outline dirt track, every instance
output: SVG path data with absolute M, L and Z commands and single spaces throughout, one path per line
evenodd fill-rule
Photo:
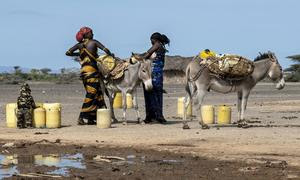
M 77 144 L 92 145 L 110 147 L 131 147 L 143 149 L 165 150 L 177 153 L 185 153 L 220 160 L 240 160 L 244 162 L 253 162 L 264 163 L 266 159 L 274 159 L 287 161 L 289 166 L 296 166 L 300 167 L 300 127 L 284 127 L 284 125 L 289 125 L 300 126 L 300 84 L 287 84 L 284 90 L 279 91 L 275 90 L 273 84 L 258 84 L 250 96 L 248 106 L 246 113 L 246 119 L 253 121 L 261 121 L 255 125 L 264 126 L 263 127 L 243 129 L 235 127 L 212 128 L 208 130 L 204 130 L 200 129 L 196 119 L 189 123 L 192 129 L 183 131 L 180 119 L 176 118 L 176 113 L 177 97 L 184 95 L 184 87 L 177 85 L 171 85 L 164 87 L 168 93 L 165 97 L 164 102 L 164 107 L 165 117 L 170 123 L 166 125 L 155 124 L 151 125 L 139 125 L 135 124 L 135 114 L 133 110 L 129 110 L 129 119 L 133 122 L 126 126 L 120 124 L 116 124 L 110 129 L 99 129 L 94 126 L 76 126 L 76 121 L 84 94 L 84 91 L 81 84 L 64 85 L 44 84 L 32 84 L 32 93 L 36 102 L 61 102 L 63 107 L 62 119 L 64 127 L 59 129 L 27 129 L 21 130 L 5 128 L 5 103 L 14 102 L 18 95 L 18 90 L 19 86 L 9 85 L 0 85 L 0 91 L 1 97 L 0 102 L 1 108 L 0 117 L 1 121 L 0 126 L 0 139 L 5 140 L 17 140 L 35 141 L 46 139 L 50 141 L 54 141 L 59 138 L 63 144 Z M 210 92 L 203 103 L 216 105 L 223 104 L 231 105 L 233 108 L 233 121 L 236 121 L 236 94 L 223 95 Z M 139 90 L 139 101 L 141 113 L 144 118 L 144 106 L 142 93 Z M 117 117 L 121 117 L 121 111 L 117 109 Z M 35 135 L 35 132 L 49 133 L 47 134 Z M 272 125 L 281 127 L 267 127 Z

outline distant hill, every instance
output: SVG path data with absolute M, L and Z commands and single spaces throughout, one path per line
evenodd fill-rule
M 192 57 L 184 57 L 176 55 L 177 56 L 166 56 L 164 70 L 166 71 L 170 70 L 181 71 L 185 71 L 185 69 L 190 61 L 194 58 Z M 0 66 L 0 73 L 13 73 L 14 71 L 14 67 L 12 66 Z M 78 72 L 80 71 L 79 68 L 65 68 L 66 72 Z M 27 73 L 29 73 L 31 69 L 32 68 L 27 68 L 21 67 L 22 72 Z M 62 71 L 60 70 L 51 70 L 51 73 L 59 73 Z
M 188 64 L 193 58 L 194 57 L 184 57 L 176 55 L 177 56 L 166 56 L 164 70 L 167 71 L 173 70 L 174 71 L 182 71 L 184 72 Z M 0 66 L 0 73 L 13 73 L 14 71 L 14 67 L 12 66 Z M 79 68 L 65 68 L 66 72 L 78 72 L 80 71 Z M 32 68 L 27 68 L 21 67 L 21 71 L 25 73 L 29 73 L 31 69 Z M 50 73 L 59 73 L 62 71 L 60 70 L 52 70 L 52 68 Z
M 14 71 L 14 67 L 12 66 L 0 66 L 0 73 L 6 73 L 4 72 L 9 73 L 13 73 Z M 27 68 L 21 67 L 21 71 L 25 73 L 29 73 L 31 69 L 29 68 Z
M 193 57 L 184 57 L 176 55 L 177 56 L 166 56 L 165 60 L 165 64 L 164 71 L 180 71 L 184 72 L 186 68 L 190 61 L 192 61 Z
M 184 82 L 185 76 L 185 70 L 190 61 L 192 61 L 193 57 L 172 56 L 166 56 L 165 60 L 164 73 L 164 82 L 167 83 L 177 83 L 181 84 Z
M 15 71 L 13 66 L 0 66 L 0 73 L 13 73 Z M 79 69 L 77 68 L 66 68 L 66 72 L 76 72 L 78 71 L 79 73 Z M 24 73 L 29 73 L 31 70 L 31 68 L 27 68 L 21 67 L 21 71 Z M 62 72 L 59 70 L 51 70 L 51 73 L 57 73 L 55 74 Z
M 0 73 L 4 73 L 5 72 L 10 73 L 14 71 L 14 68 L 9 66 L 0 66 Z

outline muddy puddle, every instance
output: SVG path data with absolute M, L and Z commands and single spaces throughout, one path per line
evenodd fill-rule
M 37 178 L 39 177 L 44 178 L 48 177 L 49 178 L 70 177 L 70 170 L 87 170 L 86 164 L 92 164 L 92 163 L 104 165 L 108 163 L 115 167 L 111 171 L 118 171 L 117 166 L 121 166 L 132 165 L 140 163 L 148 163 L 171 164 L 177 164 L 184 163 L 184 160 L 168 159 L 155 159 L 157 160 L 146 159 L 146 156 L 127 155 L 126 157 L 111 156 L 95 155 L 86 155 L 86 156 L 81 153 L 77 153 L 75 154 L 59 154 L 37 155 L 17 155 L 19 154 L 8 155 L 0 154 L 0 179 L 4 178 L 13 177 L 26 177 Z M 29 169 L 33 168 L 38 169 L 38 172 L 29 172 L 24 171 L 24 165 Z
M 272 165 L 268 159 L 269 164 L 265 163 L 253 163 L 213 160 L 198 156 L 193 156 L 185 154 L 176 154 L 166 151 L 157 151 L 144 149 L 128 148 L 113 148 L 90 146 L 85 147 L 75 145 L 67 146 L 52 144 L 25 144 L 17 145 L 6 148 L 1 147 L 0 142 L 0 179 L 24 179 L 28 178 L 39 179 L 50 179 L 54 178 L 69 179 L 164 179 L 284 179 L 290 177 L 300 178 L 300 170 L 285 163 L 279 163 Z
M 81 169 L 86 169 L 83 156 L 80 152 L 76 154 L 70 154 L 60 155 L 56 154 L 42 155 L 20 155 L 16 154 L 10 155 L 6 155 L 0 154 L 0 178 L 16 176 L 33 177 L 42 176 L 42 174 L 51 176 L 52 175 L 59 175 L 52 177 L 57 177 L 61 176 L 68 177 L 70 168 Z M 44 172 L 24 174 L 21 173 L 19 169 L 23 166 L 35 167 L 38 169 L 44 169 Z

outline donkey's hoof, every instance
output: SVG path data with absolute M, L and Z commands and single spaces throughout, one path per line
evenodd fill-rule
M 237 127 L 242 128 L 247 128 L 248 125 L 246 120 L 242 119 L 243 120 L 238 120 L 237 123 Z
M 248 122 L 244 119 L 241 119 L 237 121 L 237 124 L 243 124 Z
M 121 124 L 126 125 L 127 125 L 127 122 L 124 122 Z
M 252 127 L 245 122 L 243 123 L 238 123 L 237 127 L 242 128 L 247 128 Z
M 141 124 L 141 122 L 142 122 L 140 118 L 137 118 L 137 124 Z
M 189 125 L 188 124 L 184 124 L 183 127 L 183 129 L 190 129 Z
M 142 125 L 145 125 L 146 123 L 144 121 L 138 120 L 138 123 Z
M 209 126 L 206 124 L 202 124 L 202 129 L 209 129 Z

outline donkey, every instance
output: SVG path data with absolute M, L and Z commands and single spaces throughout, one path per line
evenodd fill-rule
M 122 94 L 123 117 L 123 124 L 126 125 L 127 121 L 126 116 L 127 102 L 126 94 L 131 93 L 133 97 L 133 105 L 135 110 L 138 123 L 144 123 L 141 121 L 140 114 L 138 108 L 137 97 L 137 93 L 136 89 L 139 84 L 143 82 L 147 91 L 153 89 L 152 83 L 152 79 L 151 75 L 152 71 L 151 66 L 151 61 L 143 59 L 140 59 L 140 57 L 135 58 L 137 55 L 133 53 L 130 59 L 130 64 L 124 74 L 122 78 L 114 80 L 108 78 L 105 84 L 101 80 L 101 87 L 103 92 L 105 92 L 109 99 L 111 115 L 113 122 L 118 122 L 114 114 L 113 103 L 115 96 L 117 92 L 121 92 Z M 97 67 L 101 68 L 99 62 Z M 132 59 L 136 59 L 135 60 L 134 64 Z
M 267 53 L 261 54 L 254 60 L 254 70 L 252 74 L 245 78 L 240 80 L 236 80 L 228 81 L 211 74 L 208 68 L 201 66 L 200 63 L 195 60 L 191 61 L 188 65 L 186 69 L 186 92 L 184 113 L 183 120 L 183 129 L 189 128 L 186 119 L 186 111 L 189 103 L 193 103 L 192 102 L 194 95 L 198 101 L 198 107 L 200 111 L 199 123 L 203 129 L 207 129 L 209 127 L 202 121 L 201 107 L 204 97 L 209 90 L 213 90 L 217 92 L 226 94 L 232 92 L 237 92 L 237 101 L 238 117 L 238 121 L 240 125 L 245 125 L 244 115 L 246 108 L 248 99 L 250 92 L 255 85 L 266 77 L 270 78 L 276 85 L 277 90 L 284 89 L 285 83 L 283 76 L 283 72 L 281 67 L 274 53 L 268 51 Z

